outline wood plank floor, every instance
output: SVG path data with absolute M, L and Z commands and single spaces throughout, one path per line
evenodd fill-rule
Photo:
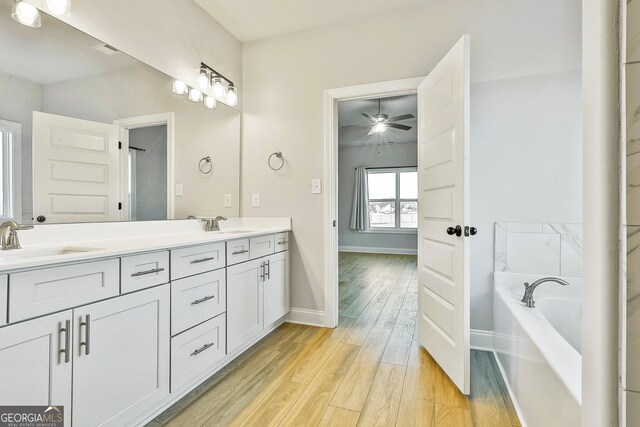
M 492 353 L 471 351 L 471 395 L 463 396 L 430 356 L 416 341 L 417 287 L 416 256 L 340 253 L 340 325 L 334 330 L 285 323 L 153 421 L 148 426 L 352 426 L 521 426 Z

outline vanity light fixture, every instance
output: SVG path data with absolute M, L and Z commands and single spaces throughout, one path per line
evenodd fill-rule
M 226 93 L 226 89 L 220 76 L 213 76 L 212 79 L 212 85 L 214 96 L 219 99 L 223 99 Z
M 238 97 L 237 92 L 237 91 L 232 82 L 228 87 L 227 92 L 227 103 L 232 106 L 238 105 L 237 104 Z
M 12 18 L 17 22 L 23 25 L 28 26 L 33 28 L 37 28 L 41 27 L 41 15 L 39 10 L 35 7 L 21 0 L 14 0 L 12 7 Z
M 209 87 L 210 79 L 208 70 L 203 66 L 201 66 L 199 72 L 198 78 L 197 79 L 198 85 L 201 91 L 206 91 Z
M 188 93 L 189 91 L 187 84 L 179 80 L 175 79 L 173 81 L 172 90 L 175 94 L 184 95 Z
M 62 16 L 66 14 L 70 11 L 70 0 L 46 0 L 46 6 L 48 11 L 52 14 L 58 16 Z
M 195 88 L 189 88 L 188 99 L 193 102 L 199 102 L 197 103 L 203 102 L 203 93 L 199 90 Z
M 205 94 L 203 104 L 205 108 L 212 109 L 217 108 L 217 100 L 214 96 L 206 95 Z

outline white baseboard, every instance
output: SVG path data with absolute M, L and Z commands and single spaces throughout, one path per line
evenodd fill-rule
M 325 315 L 324 311 L 312 310 L 296 308 L 290 308 L 290 312 L 288 314 L 285 318 L 285 322 L 321 327 L 325 327 Z
M 493 331 L 479 330 L 471 329 L 470 334 L 470 345 L 472 349 L 487 351 L 492 351 L 492 353 L 494 349 L 493 340 Z
M 398 254 L 413 255 L 417 255 L 417 249 L 395 248 L 370 247 L 364 246 L 339 246 L 339 251 L 342 252 L 372 253 L 379 254 Z

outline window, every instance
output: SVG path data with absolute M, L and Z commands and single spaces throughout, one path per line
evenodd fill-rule
M 20 185 L 20 148 L 21 124 L 2 120 L 0 120 L 0 219 L 15 219 L 18 221 L 22 221 Z
M 398 168 L 388 169 L 373 169 L 367 170 L 368 197 L 369 209 L 369 228 L 379 230 L 417 230 L 418 212 L 418 181 L 416 168 Z

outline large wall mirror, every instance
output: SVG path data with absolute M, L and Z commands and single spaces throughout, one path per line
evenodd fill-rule
M 142 220 L 184 219 L 189 216 L 239 215 L 240 112 L 221 103 L 213 110 L 172 92 L 172 78 L 110 46 L 44 13 L 41 28 L 29 28 L 11 19 L 11 0 L 0 0 L 0 221 L 10 218 L 23 223 L 56 223 Z

